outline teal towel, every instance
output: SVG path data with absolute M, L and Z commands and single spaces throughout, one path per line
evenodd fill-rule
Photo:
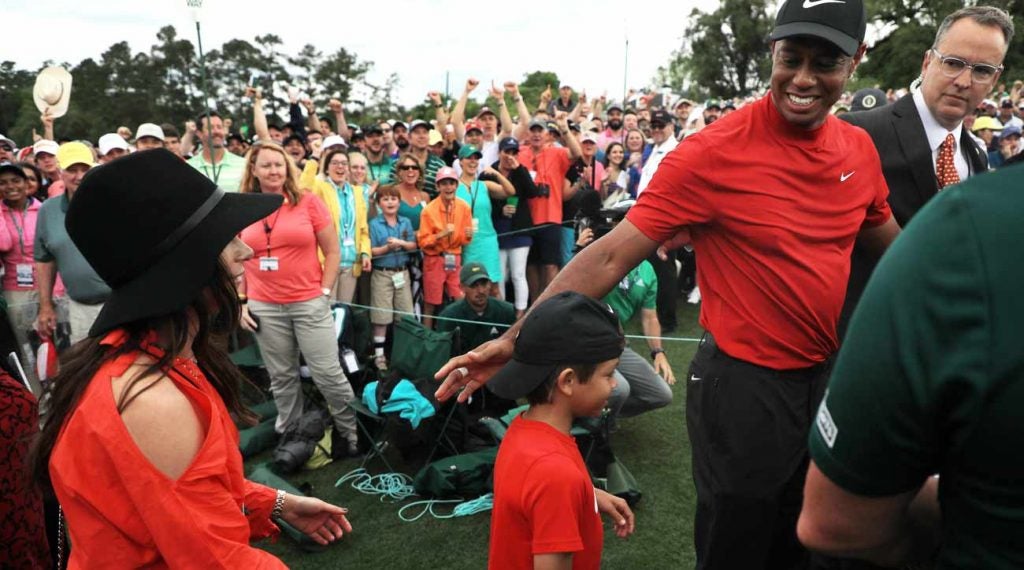
M 413 429 L 417 428 L 422 420 L 435 414 L 434 407 L 416 388 L 408 379 L 401 379 L 395 386 L 390 397 L 379 411 L 377 406 L 376 393 L 378 382 L 374 381 L 365 386 L 362 398 L 363 404 L 375 414 L 386 413 L 398 413 L 400 417 L 409 421 Z

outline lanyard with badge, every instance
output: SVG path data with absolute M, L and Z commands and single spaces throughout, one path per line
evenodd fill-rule
M 354 195 L 355 189 L 347 183 L 340 187 L 331 182 L 339 196 L 339 206 L 340 208 L 342 247 L 354 247 L 356 242 L 354 241 L 356 217 L 355 212 L 355 202 Z
M 282 207 L 275 213 L 273 227 L 269 224 L 266 218 L 262 220 L 262 223 L 266 238 L 266 255 L 259 258 L 259 271 L 275 272 L 279 270 L 279 258 L 271 256 L 271 235 L 273 230 L 277 223 Z
M 446 227 L 453 227 L 452 232 L 458 231 L 454 227 L 455 205 L 453 201 L 446 210 L 442 205 L 442 209 L 445 215 Z M 456 256 L 454 253 L 446 252 L 443 254 L 444 260 L 444 270 L 447 272 L 454 272 L 456 269 Z M 449 248 L 452 247 L 452 235 L 450 234 L 445 238 L 448 242 Z
M 34 287 L 34 265 L 29 263 L 18 263 L 16 266 L 16 283 L 18 287 Z M 20 225 L 13 209 L 8 209 L 9 215 L 18 235 L 19 240 L 20 252 L 23 258 L 28 255 L 25 248 L 24 223 L 24 212 L 22 212 Z M 29 208 L 27 204 L 25 211 Z
M 474 235 L 479 231 L 480 221 L 475 215 L 475 206 L 477 202 L 477 198 L 480 185 L 485 184 L 481 181 L 475 179 L 467 189 L 471 197 L 470 206 L 471 206 L 472 228 Z

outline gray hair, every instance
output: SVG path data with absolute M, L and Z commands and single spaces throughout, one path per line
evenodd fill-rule
M 999 8 L 990 6 L 974 6 L 960 9 L 946 17 L 939 27 L 933 44 L 933 48 L 939 45 L 951 26 L 958 21 L 968 17 L 978 24 L 984 26 L 999 27 L 1004 37 L 1004 46 L 1008 48 L 1014 34 L 1014 24 L 1008 13 Z

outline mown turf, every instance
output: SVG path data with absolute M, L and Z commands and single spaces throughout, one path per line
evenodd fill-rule
M 626 541 L 615 538 L 609 523 L 605 524 L 604 568 L 660 570 L 693 567 L 692 524 L 695 502 L 695 493 L 690 472 L 690 455 L 684 420 L 686 371 L 696 347 L 696 343 L 665 341 L 665 347 L 679 383 L 672 388 L 676 398 L 669 407 L 619 422 L 619 429 L 612 437 L 613 449 L 638 480 L 644 496 L 636 509 L 636 533 Z M 349 487 L 335 488 L 335 480 L 358 466 L 358 460 L 347 460 L 313 471 L 303 471 L 288 479 L 294 484 L 310 483 L 314 495 L 347 508 L 355 532 L 321 553 L 304 552 L 284 536 L 275 544 L 263 543 L 259 545 L 280 557 L 292 568 L 360 570 L 442 568 L 447 570 L 486 568 L 490 513 L 439 521 L 428 516 L 412 523 L 403 522 L 397 515 L 399 508 L 413 499 L 400 503 L 383 503 L 376 497 L 363 495 Z M 682 303 L 679 313 L 680 327 L 671 337 L 700 337 L 696 307 Z M 632 347 L 644 356 L 649 351 L 643 340 L 631 340 Z M 247 470 L 268 458 L 267 453 L 247 461 Z M 627 332 L 639 335 L 639 326 L 632 322 Z M 370 468 L 379 473 L 383 464 L 376 462 Z

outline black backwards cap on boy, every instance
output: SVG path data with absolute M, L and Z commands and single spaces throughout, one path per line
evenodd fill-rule
M 866 12 L 862 0 L 787 0 L 780 9 L 770 39 L 775 40 L 796 36 L 808 36 L 821 38 L 837 46 L 847 55 L 853 56 L 864 39 L 866 28 Z
M 527 316 L 516 338 L 512 359 L 486 384 L 496 395 L 509 399 L 525 397 L 549 378 L 559 365 L 575 364 L 582 365 L 601 363 L 619 357 L 624 349 L 625 341 L 618 318 L 608 305 L 576 292 L 566 291 L 553 296 L 536 306 Z

